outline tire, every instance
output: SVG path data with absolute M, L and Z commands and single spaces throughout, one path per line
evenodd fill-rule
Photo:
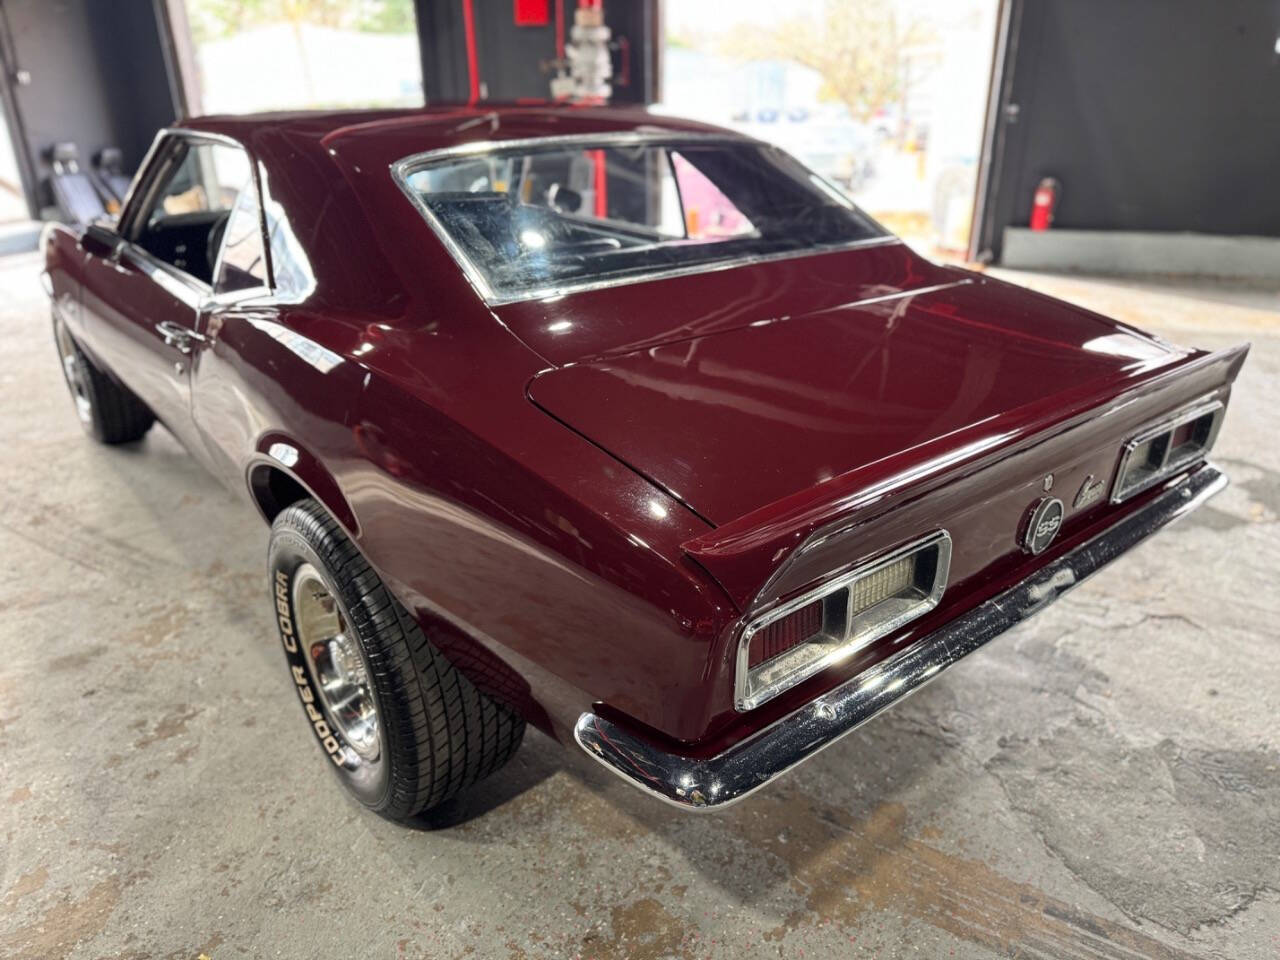
M 53 329 L 64 377 L 82 426 L 89 435 L 104 444 L 123 444 L 141 439 L 156 421 L 149 408 L 131 392 L 111 379 L 90 360 L 75 341 L 62 318 L 55 313 L 53 317 Z
M 315 501 L 307 498 L 283 510 L 273 522 L 268 557 L 277 624 L 294 688 L 331 769 L 362 805 L 388 819 L 404 823 L 500 768 L 515 752 L 523 738 L 524 722 L 512 709 L 480 693 L 428 640 L 418 624 L 391 594 L 336 523 Z

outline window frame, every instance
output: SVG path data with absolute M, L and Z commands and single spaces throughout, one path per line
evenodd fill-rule
M 389 170 L 393 181 L 430 227 L 489 307 L 635 284 L 693 274 L 715 272 L 763 262 L 770 262 L 903 242 L 858 207 L 858 212 L 881 231 L 883 235 L 820 247 L 766 254 L 740 255 L 698 264 L 661 269 L 642 274 L 564 282 L 512 293 L 495 292 L 482 271 L 449 232 L 408 180 L 414 173 L 440 163 L 528 149 L 553 149 L 557 147 L 587 150 L 613 147 L 668 146 L 667 157 L 682 144 L 750 146 L 779 150 L 839 195 L 838 189 L 780 147 L 749 137 L 732 133 L 656 130 L 589 134 L 575 134 L 479 141 L 412 154 L 392 163 Z
M 202 305 L 231 304 L 250 299 L 271 298 L 275 292 L 274 276 L 266 225 L 260 164 L 249 149 L 237 140 L 223 135 L 179 127 L 162 128 L 157 134 L 122 205 L 117 231 L 130 255 L 180 281 L 199 295 Z M 221 270 L 226 238 L 225 231 L 213 267 L 211 284 L 151 254 L 131 238 L 140 217 L 146 216 L 172 167 L 169 161 L 176 144 L 192 145 L 202 143 L 239 149 L 249 162 L 250 176 L 257 201 L 259 234 L 263 245 L 263 260 L 266 276 L 262 286 L 220 293 L 215 290 L 214 283 Z

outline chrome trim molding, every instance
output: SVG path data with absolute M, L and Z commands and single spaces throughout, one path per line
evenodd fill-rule
M 740 712 L 752 710 L 819 672 L 846 659 L 854 653 L 936 607 L 948 582 L 952 542 L 946 530 L 938 530 L 904 545 L 823 583 L 755 618 L 741 631 L 735 667 L 735 709 Z M 749 691 L 750 667 L 750 643 L 755 634 L 772 623 L 820 599 L 850 588 L 857 582 L 900 560 L 931 549 L 937 550 L 934 578 L 928 593 L 905 609 L 901 609 L 873 627 L 859 634 L 854 632 L 854 614 L 846 607 L 845 621 L 840 627 L 843 636 L 835 648 L 753 692 Z M 803 643 L 792 650 L 799 650 Z
M 157 132 L 137 169 L 124 198 L 122 199 L 116 225 L 122 228 L 126 221 L 126 214 L 130 213 L 130 207 L 133 202 L 135 194 L 147 171 L 157 155 L 165 138 L 170 132 L 170 128 L 163 128 Z
M 1045 566 L 1021 582 L 748 739 L 709 759 L 690 759 L 662 751 L 609 720 L 592 712 L 582 713 L 575 727 L 575 740 L 589 755 L 629 782 L 656 797 L 686 810 L 720 809 L 743 798 L 852 731 L 1013 626 L 1028 619 L 1119 556 L 1200 505 L 1227 485 L 1227 477 L 1211 464 L 1204 464 L 1098 535 Z
M 220 143 L 238 148 L 248 153 L 247 149 L 242 142 L 228 135 L 196 129 L 179 125 L 175 125 L 164 129 L 160 132 L 187 137 L 193 139 L 200 139 Z
M 176 298 L 181 300 L 195 311 L 199 311 L 202 304 L 213 296 L 212 288 L 194 276 L 156 257 L 143 247 L 122 238 L 118 256 L 129 259 L 137 269 Z
M 475 141 L 426 151 L 408 156 L 395 163 L 392 168 L 411 166 L 417 167 L 447 159 L 472 156 L 489 152 L 563 146 L 638 146 L 652 143 L 709 142 L 742 143 L 771 146 L 763 141 L 729 131 L 706 132 L 670 130 L 660 127 L 654 127 L 647 130 L 639 130 L 574 134 L 558 134 L 534 137 Z
M 1225 415 L 1225 406 L 1222 400 L 1216 399 L 1208 401 L 1201 399 L 1160 419 L 1125 442 L 1113 483 L 1110 499 L 1111 504 L 1118 504 L 1152 487 L 1196 461 L 1207 456 L 1215 442 Z M 1171 450 L 1166 446 L 1162 466 L 1141 483 L 1125 488 L 1124 483 L 1132 454 L 1146 442 L 1167 432 L 1172 433 L 1180 426 L 1211 413 L 1214 418 L 1203 446 L 1176 461 L 1170 460 Z
M 492 307 L 684 276 L 861 248 L 902 243 L 901 239 L 892 234 L 802 250 L 739 257 L 633 275 L 552 285 L 516 294 L 502 295 L 492 289 L 483 274 L 407 181 L 412 174 L 435 163 L 486 153 L 571 145 L 585 147 L 680 143 L 739 143 L 782 149 L 750 137 L 728 133 L 697 133 L 657 130 L 554 136 L 475 142 L 418 153 L 401 159 L 390 165 L 391 176 L 398 187 L 423 217 L 486 304 Z

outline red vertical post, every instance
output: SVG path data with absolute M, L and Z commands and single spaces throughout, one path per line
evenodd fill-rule
M 474 104 L 480 99 L 480 80 L 478 70 L 478 62 L 475 31 L 473 0 L 462 0 L 462 8 L 469 79 L 469 103 Z
M 594 213 L 597 218 L 606 219 L 608 211 L 607 194 L 607 176 L 605 150 L 600 149 L 591 151 L 593 163 L 594 177 Z

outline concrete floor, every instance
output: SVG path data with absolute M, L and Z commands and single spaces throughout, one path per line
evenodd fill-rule
M 214 484 L 161 429 L 135 449 L 102 449 L 82 437 L 60 379 L 32 257 L 0 261 L 0 851 L 0 957 L 477 957 L 484 958 L 1023 957 L 1103 960 L 1276 957 L 1280 950 L 1280 548 L 1280 444 L 1280 299 L 1273 294 L 1027 276 L 1021 280 L 1205 348 L 1254 341 L 1216 453 L 1236 483 L 1208 507 L 759 796 L 717 816 L 690 816 L 645 799 L 589 760 L 532 732 L 510 767 L 448 809 L 433 830 L 406 831 L 357 810 L 326 771 L 289 691 L 263 591 L 265 530 L 251 509 Z

